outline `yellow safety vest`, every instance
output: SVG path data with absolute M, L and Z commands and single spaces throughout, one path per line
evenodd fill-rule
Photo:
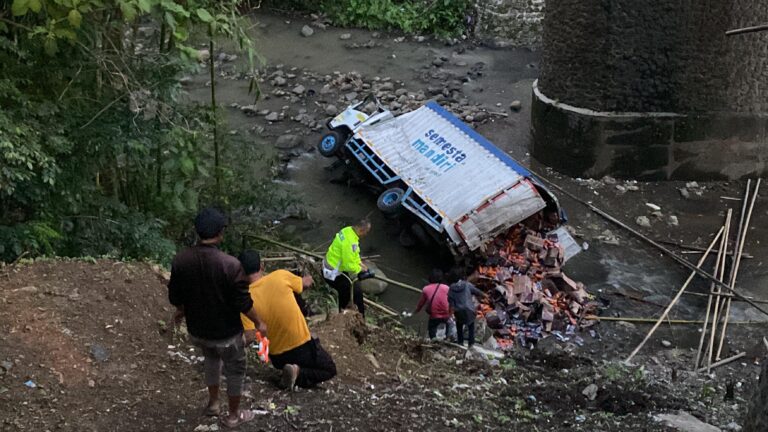
M 345 272 L 355 274 L 359 273 L 362 269 L 361 264 L 359 237 L 352 227 L 349 226 L 344 228 L 336 234 L 334 239 L 327 252 L 325 258 L 326 263 L 333 269 L 340 272 Z

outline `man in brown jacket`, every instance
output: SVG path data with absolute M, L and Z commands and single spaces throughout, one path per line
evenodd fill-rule
M 202 349 L 204 360 L 205 379 L 210 397 L 204 414 L 214 416 L 220 415 L 219 398 L 220 378 L 223 366 L 226 378 L 229 407 L 228 415 L 220 420 L 224 426 L 233 427 L 254 419 L 253 411 L 240 409 L 240 401 L 245 378 L 246 362 L 245 347 L 240 313 L 246 314 L 265 335 L 266 330 L 254 309 L 248 289 L 248 280 L 239 261 L 235 258 L 219 250 L 217 246 L 221 243 L 227 222 L 226 217 L 216 209 L 206 208 L 199 213 L 195 220 L 195 228 L 200 240 L 196 245 L 180 251 L 173 260 L 169 285 L 169 300 L 176 308 L 174 319 L 178 324 L 184 317 L 193 343 Z

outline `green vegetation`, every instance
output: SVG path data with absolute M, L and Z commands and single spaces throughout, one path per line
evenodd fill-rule
M 167 261 L 175 249 L 175 243 L 189 236 L 190 219 L 201 206 L 213 204 L 226 208 L 256 202 L 254 195 L 268 189 L 263 179 L 253 179 L 248 157 L 227 157 L 227 149 L 238 144 L 217 136 L 218 115 L 214 107 L 192 107 L 179 104 L 179 76 L 199 69 L 199 52 L 190 45 L 190 34 L 197 28 L 210 39 L 211 48 L 215 37 L 229 39 L 248 55 L 250 69 L 254 67 L 255 50 L 239 18 L 238 0 L 192 0 L 181 3 L 170 0 L 12 0 L 0 5 L 0 260 L 9 261 L 22 255 L 109 256 Z
M 433 34 L 441 36 L 455 36 L 461 34 L 465 27 L 465 19 L 470 5 L 468 0 L 309 0 L 294 0 L 286 2 L 273 2 L 274 7 L 285 7 L 286 4 L 295 9 L 327 14 L 335 25 L 359 27 L 370 29 L 398 29 L 408 33 Z

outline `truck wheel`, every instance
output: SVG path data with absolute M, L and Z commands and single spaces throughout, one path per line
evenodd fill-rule
M 410 230 L 412 237 L 423 247 L 429 247 L 431 244 L 431 238 L 422 226 L 418 223 L 411 224 Z
M 390 188 L 381 193 L 377 201 L 377 207 L 386 215 L 392 215 L 398 213 L 402 208 L 402 200 L 405 194 L 404 190 L 400 188 Z
M 331 157 L 337 154 L 346 141 L 346 137 L 341 133 L 335 130 L 331 130 L 323 136 L 318 143 L 318 150 L 320 154 L 326 157 Z

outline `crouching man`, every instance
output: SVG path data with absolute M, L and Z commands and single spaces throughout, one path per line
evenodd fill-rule
M 269 330 L 269 358 L 274 367 L 282 370 L 281 386 L 291 390 L 297 385 L 307 389 L 336 376 L 336 367 L 331 357 L 322 347 L 317 339 L 312 338 L 304 316 L 294 295 L 302 293 L 303 289 L 310 288 L 314 281 L 310 275 L 300 277 L 286 270 L 277 270 L 265 275 L 259 254 L 255 251 L 246 250 L 239 257 L 250 283 L 249 288 L 254 307 L 259 317 Z M 256 331 L 253 323 L 245 315 L 241 316 L 247 340 L 254 340 Z

